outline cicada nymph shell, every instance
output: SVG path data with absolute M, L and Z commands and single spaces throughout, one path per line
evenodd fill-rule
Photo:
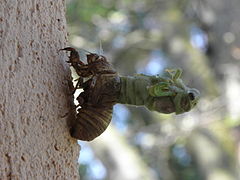
M 80 60 L 78 52 L 72 48 L 68 47 L 60 50 L 70 51 L 69 61 L 68 62 L 74 68 L 76 72 L 80 77 L 78 80 L 76 88 L 82 88 L 83 92 L 77 97 L 77 99 L 81 108 L 77 109 L 77 113 L 74 122 L 71 126 L 70 130 L 71 136 L 80 140 L 90 141 L 97 137 L 105 131 L 111 121 L 112 117 L 113 106 L 116 102 L 119 95 L 120 89 L 120 79 L 117 73 L 108 62 L 105 57 L 97 54 L 91 53 L 87 54 L 87 64 L 85 64 Z M 85 83 L 83 78 L 89 78 Z

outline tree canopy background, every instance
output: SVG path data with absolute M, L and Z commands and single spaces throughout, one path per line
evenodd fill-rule
M 80 172 L 82 180 L 106 179 L 123 180 L 146 179 L 153 180 L 157 179 L 170 180 L 199 180 L 206 179 L 213 180 L 217 179 L 234 180 L 239 176 L 238 168 L 240 161 L 240 73 L 239 67 L 240 57 L 240 10 L 240 1 L 234 0 L 225 1 L 209 0 L 134 0 L 68 0 L 67 5 L 67 16 L 70 45 L 80 49 L 85 49 L 92 52 L 103 53 L 121 75 L 131 75 L 136 73 L 155 74 L 162 74 L 165 68 L 172 68 L 179 67 L 183 69 L 183 80 L 188 86 L 198 88 L 201 93 L 201 99 L 197 107 L 190 112 L 182 115 L 167 115 L 150 112 L 143 108 L 120 105 L 115 105 L 112 123 L 103 135 L 90 143 L 79 142 L 82 147 L 80 159 Z M 84 54 L 84 50 L 79 52 Z

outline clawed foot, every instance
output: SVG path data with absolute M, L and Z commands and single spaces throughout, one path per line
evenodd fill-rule
M 80 62 L 80 58 L 78 53 L 75 49 L 70 47 L 67 47 L 62 49 L 58 50 L 60 51 L 70 51 L 70 54 L 68 62 L 67 60 L 66 62 L 71 64 L 76 63 L 81 65 L 85 65 L 81 60 Z

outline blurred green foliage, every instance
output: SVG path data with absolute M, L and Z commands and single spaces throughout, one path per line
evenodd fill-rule
M 103 5 L 102 4 L 101 1 L 97 0 L 87 0 L 79 1 L 73 0 L 69 2 L 67 6 L 67 13 L 68 23 L 73 24 L 80 24 L 80 22 L 90 23 L 93 17 L 93 16 L 97 14 L 103 17 L 107 17 L 107 15 L 109 12 L 114 10 L 114 8 L 101 6 Z

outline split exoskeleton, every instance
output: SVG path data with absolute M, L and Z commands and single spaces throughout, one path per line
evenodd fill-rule
M 168 70 L 169 77 L 151 76 L 140 74 L 132 76 L 119 76 L 118 74 L 104 56 L 93 53 L 87 53 L 87 65 L 80 60 L 78 52 L 74 48 L 68 47 L 60 50 L 70 51 L 69 61 L 67 61 L 75 70 L 79 77 L 75 89 L 82 88 L 83 90 L 77 98 L 79 104 L 77 105 L 82 107 L 77 109 L 77 113 L 73 124 L 70 130 L 71 135 L 75 138 L 86 141 L 90 141 L 103 133 L 110 123 L 112 116 L 113 105 L 117 103 L 128 104 L 138 106 L 144 106 L 153 111 L 157 111 L 161 113 L 173 113 L 180 114 L 191 110 L 197 103 L 200 94 L 198 90 L 185 86 L 180 77 L 182 72 L 180 69 L 172 70 Z

